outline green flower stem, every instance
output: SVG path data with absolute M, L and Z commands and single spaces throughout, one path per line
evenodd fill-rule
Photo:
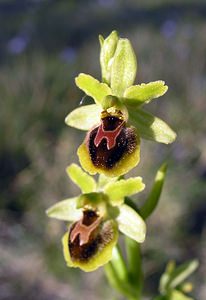
M 104 266 L 106 276 L 111 286 L 118 291 L 123 295 L 125 295 L 128 299 L 129 300 L 136 300 L 135 295 L 133 294 L 129 285 L 128 282 L 122 281 L 119 277 L 119 275 L 115 269 L 114 264 L 111 262 L 110 262 Z
M 112 260 L 111 262 L 114 267 L 115 270 L 118 275 L 119 279 L 123 282 L 128 282 L 128 278 L 127 267 L 125 261 L 123 257 L 119 246 L 118 245 L 113 249 L 113 253 Z
M 126 249 L 127 253 L 128 265 L 129 283 L 130 281 L 131 286 L 135 287 L 136 300 L 140 300 L 143 286 L 143 280 L 142 263 L 140 246 L 137 242 L 130 238 L 126 237 Z

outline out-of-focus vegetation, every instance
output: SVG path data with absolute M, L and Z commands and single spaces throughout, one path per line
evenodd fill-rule
M 122 1 L 114 0 L 80 1 L 22 1 L 0 1 L 1 46 L 0 54 L 0 200 L 0 300 L 20 299 L 57 300 L 79 300 L 83 293 L 85 299 L 113 299 L 113 294 L 105 282 L 102 270 L 89 274 L 66 268 L 62 253 L 60 239 L 66 228 L 61 223 L 48 219 L 44 212 L 46 208 L 55 202 L 78 192 L 67 178 L 65 168 L 71 162 L 77 162 L 76 150 L 85 135 L 78 131 L 65 126 L 64 119 L 67 113 L 77 106 L 83 96 L 74 85 L 74 77 L 80 72 L 89 73 L 100 78 L 98 34 L 106 35 L 114 29 L 131 40 L 139 60 L 138 82 L 147 82 L 161 79 L 166 81 L 170 89 L 163 99 L 154 101 L 150 106 L 151 111 L 166 120 L 178 133 L 177 141 L 171 146 L 160 145 L 150 142 L 142 142 L 142 159 L 139 167 L 131 173 L 143 176 L 147 185 L 146 192 L 148 192 L 156 170 L 164 159 L 169 160 L 169 172 L 159 208 L 148 224 L 149 231 L 144 247 L 144 262 L 147 281 L 145 290 L 148 296 L 156 292 L 159 277 L 169 259 L 176 259 L 179 263 L 194 257 L 199 258 L 201 266 L 193 279 L 195 283 L 194 294 L 197 300 L 204 300 L 206 296 L 206 258 L 205 254 L 206 240 L 206 124 L 205 119 L 206 105 L 206 1 Z M 144 193 L 137 201 L 144 201 Z

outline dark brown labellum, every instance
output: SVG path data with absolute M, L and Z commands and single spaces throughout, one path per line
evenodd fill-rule
M 137 144 L 135 130 L 132 128 L 126 127 L 125 122 L 121 119 L 115 116 L 107 116 L 101 120 L 101 125 L 90 131 L 87 138 L 87 145 L 91 159 L 94 165 L 98 167 L 109 169 L 113 167 L 118 161 L 122 159 L 125 154 L 128 154 L 133 152 Z
M 101 239 L 100 235 L 98 235 L 98 227 L 101 220 L 101 219 L 97 214 L 95 211 L 89 210 L 85 210 L 84 213 L 83 218 L 79 221 L 73 224 L 70 231 L 69 240 L 69 246 L 70 254 L 72 259 L 81 261 L 86 260 L 90 257 L 96 253 L 98 247 L 98 243 L 100 243 Z
M 113 229 L 109 221 L 102 223 L 102 220 L 95 211 L 89 210 L 85 210 L 82 219 L 71 226 L 69 236 L 69 250 L 72 261 L 77 261 L 86 262 L 92 257 L 100 250 L 104 248 L 105 245 L 113 239 L 114 235 Z

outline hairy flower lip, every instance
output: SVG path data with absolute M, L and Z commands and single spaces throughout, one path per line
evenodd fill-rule
M 70 237 L 71 231 L 76 223 L 72 225 L 67 233 L 63 236 L 62 240 L 65 260 L 66 260 L 68 266 L 74 267 L 78 267 L 86 272 L 90 272 L 95 270 L 101 266 L 105 264 L 110 260 L 112 256 L 113 248 L 117 242 L 118 238 L 118 231 L 116 222 L 111 219 L 110 220 L 106 220 L 100 223 L 99 229 L 94 233 L 92 233 L 91 237 L 89 242 L 83 245 L 79 245 L 79 238 L 75 239 L 73 243 L 71 242 Z
M 133 138 L 134 136 L 133 143 L 129 143 L 131 147 L 128 147 L 127 151 L 125 151 L 123 156 L 119 160 L 114 162 L 112 166 L 108 166 L 104 164 L 100 164 L 96 165 L 93 162 L 89 150 L 90 133 L 98 127 L 93 128 L 88 132 L 84 141 L 79 147 L 77 152 L 80 162 L 82 166 L 86 171 L 92 175 L 97 174 L 95 173 L 100 173 L 104 174 L 109 177 L 114 177 L 123 175 L 133 168 L 139 163 L 140 157 L 140 140 L 139 135 L 135 128 L 132 126 L 130 127 L 125 127 L 127 135 L 130 137 L 130 133 L 134 133 L 132 134 Z M 116 153 L 114 152 L 114 156 L 116 159 Z M 114 148 L 109 150 L 110 151 L 114 151 Z M 94 155 L 96 152 L 94 148 Z M 131 141 L 131 139 L 128 140 Z
M 105 117 L 101 125 L 89 131 L 87 135 L 85 140 L 89 155 L 92 162 L 94 166 L 99 167 L 105 169 L 111 169 L 128 154 L 133 153 L 138 143 L 136 135 L 136 131 L 131 127 L 127 127 L 124 121 L 120 120 L 115 117 Z M 102 131 L 102 126 L 114 128 L 113 130 L 106 130 Z M 109 127 L 107 123 L 110 123 Z M 115 123 L 115 125 L 112 124 Z

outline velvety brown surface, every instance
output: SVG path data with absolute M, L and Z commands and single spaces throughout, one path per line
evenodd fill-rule
M 135 148 L 136 144 L 136 136 L 133 128 L 127 128 L 124 124 L 120 133 L 116 139 L 116 145 L 112 148 L 108 150 L 107 144 L 107 140 L 104 138 L 96 148 L 94 141 L 98 131 L 98 127 L 92 130 L 90 134 L 88 139 L 88 143 L 89 153 L 92 161 L 95 166 L 108 169 L 113 168 L 118 161 L 122 159 L 125 154 L 133 152 Z M 115 130 L 122 122 L 122 120 L 115 117 L 107 117 L 102 120 L 104 129 L 110 131 Z

